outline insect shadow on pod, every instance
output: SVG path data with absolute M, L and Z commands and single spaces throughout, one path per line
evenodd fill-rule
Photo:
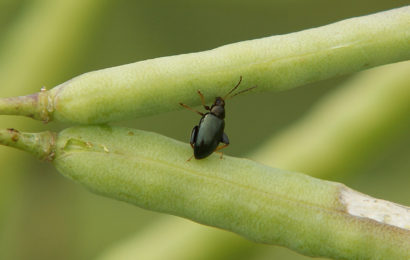
M 185 108 L 202 116 L 198 124 L 192 130 L 190 140 L 190 144 L 194 151 L 194 154 L 186 161 L 190 161 L 194 157 L 197 159 L 202 159 L 207 157 L 214 152 L 216 152 L 228 146 L 229 142 L 228 136 L 224 133 L 225 121 L 225 100 L 226 100 L 244 92 L 248 91 L 257 87 L 258 86 L 254 86 L 231 95 L 239 86 L 242 80 L 242 76 L 240 76 L 239 83 L 223 97 L 216 97 L 214 102 L 211 107 L 206 105 L 204 96 L 198 89 L 197 93 L 199 94 L 203 107 L 210 112 L 203 113 L 192 108 L 182 103 L 178 103 Z M 224 153 L 220 152 L 221 154 L 220 158 L 222 159 Z M 222 145 L 218 144 L 222 143 Z

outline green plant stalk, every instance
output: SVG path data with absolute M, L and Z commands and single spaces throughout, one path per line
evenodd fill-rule
M 32 154 L 37 158 L 41 160 L 47 160 L 52 161 L 54 154 L 53 150 L 55 145 L 56 134 L 48 131 L 39 133 L 24 133 L 12 128 L 3 130 L 2 128 L 0 131 L 0 144 L 12 147 L 28 152 Z
M 398 136 L 409 124 L 410 107 L 408 103 L 410 96 L 409 86 L 410 82 L 410 61 L 406 61 L 376 68 L 362 72 L 319 101 L 317 105 L 305 115 L 303 119 L 272 138 L 250 155 L 252 159 L 273 167 L 278 167 L 293 171 L 307 172 L 316 177 L 327 178 L 349 173 L 349 170 L 355 170 L 367 162 L 364 158 L 371 158 L 376 149 L 378 151 L 387 143 Z M 103 252 L 100 259 L 130 259 L 139 258 L 149 260 L 164 259 L 176 252 L 180 252 L 190 246 L 185 243 L 195 243 L 205 237 L 209 237 L 209 242 L 202 245 L 204 250 L 198 250 L 196 255 L 178 256 L 170 259 L 196 259 L 204 254 L 209 254 L 216 251 L 221 246 L 219 240 L 225 236 L 229 247 L 218 251 L 225 256 L 231 254 L 244 247 L 253 252 L 257 248 L 228 233 L 222 234 L 216 230 L 210 229 L 205 232 L 192 223 L 188 222 L 177 224 L 177 231 L 167 236 L 168 240 L 160 244 L 167 250 L 156 251 L 150 250 L 144 245 L 152 241 L 146 239 L 152 237 L 163 237 L 164 233 L 160 230 L 169 230 L 178 221 L 170 219 L 167 226 L 161 222 L 158 227 L 154 225 L 152 230 L 137 234 L 128 241 L 123 241 Z M 183 239 L 185 233 L 191 234 L 189 241 L 179 245 L 172 243 L 171 239 Z M 355 158 L 360 161 L 352 165 Z M 215 252 L 211 259 L 217 257 Z
M 205 160 L 186 162 L 193 152 L 188 145 L 157 134 L 127 128 L 104 126 L 72 127 L 59 133 L 53 149 L 53 164 L 63 175 L 80 183 L 96 193 L 131 203 L 143 208 L 184 217 L 198 222 L 232 231 L 256 242 L 282 245 L 311 256 L 325 256 L 335 258 L 370 258 L 375 259 L 391 258 L 395 259 L 410 257 L 410 224 L 408 220 L 409 208 L 369 197 L 352 190 L 342 184 L 320 180 L 306 175 L 268 167 L 249 160 L 225 156 L 222 161 L 217 154 Z M 43 146 L 38 143 L 31 150 L 41 150 Z
M 34 118 L 45 121 L 52 120 L 84 124 L 104 123 L 180 109 L 179 102 L 195 105 L 199 104 L 196 91 L 200 88 L 207 98 L 225 95 L 236 83 L 241 75 L 243 76 L 242 88 L 258 85 L 257 91 L 277 91 L 289 89 L 308 83 L 362 70 L 384 64 L 410 59 L 410 6 L 356 18 L 353 18 L 325 26 L 299 32 L 230 44 L 209 51 L 154 59 L 97 71 L 86 73 L 38 95 L 46 95 L 46 103 L 38 101 L 29 109 L 18 109 L 6 99 L 0 99 L 0 114 L 15 114 L 30 115 Z M 33 100 L 21 96 L 22 103 Z

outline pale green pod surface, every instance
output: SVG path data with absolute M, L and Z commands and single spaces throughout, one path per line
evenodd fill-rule
M 321 177 L 337 174 L 347 174 L 358 165 L 365 163 L 371 155 L 385 145 L 391 142 L 394 137 L 400 136 L 399 132 L 404 134 L 409 131 L 410 117 L 410 61 L 406 61 L 375 68 L 362 73 L 350 81 L 323 100 L 318 102 L 304 118 L 264 143 L 252 157 L 261 162 L 278 167 L 294 171 L 301 171 Z
M 320 180 L 301 174 L 268 167 L 250 160 L 234 158 L 226 156 L 221 160 L 218 155 L 211 155 L 208 159 L 187 161 L 192 156 L 192 150 L 188 145 L 157 134 L 127 128 L 104 126 L 68 128 L 58 135 L 55 148 L 54 165 L 63 175 L 80 183 L 95 192 L 105 196 L 129 202 L 147 209 L 184 217 L 198 222 L 232 231 L 256 242 L 283 245 L 306 255 L 348 259 L 405 259 L 410 257 L 410 233 L 409 208 L 373 198 L 351 190 L 342 184 Z
M 224 96 L 238 81 L 240 76 L 244 76 L 241 89 L 257 85 L 256 91 L 277 91 L 289 89 L 309 83 L 357 71 L 384 64 L 410 59 L 410 6 L 371 15 L 349 19 L 329 25 L 294 33 L 269 37 L 226 45 L 209 51 L 153 59 L 87 73 L 79 76 L 52 89 L 24 98 L 0 99 L 0 114 L 16 114 L 29 116 L 45 121 L 53 120 L 85 124 L 105 123 L 179 109 L 179 102 L 197 105 L 199 101 L 196 91 L 200 89 L 209 101 L 218 96 Z

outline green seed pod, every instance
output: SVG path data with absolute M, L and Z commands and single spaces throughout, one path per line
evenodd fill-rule
M 50 90 L 24 97 L 0 99 L 0 114 L 16 114 L 28 116 L 45 121 L 52 120 L 84 124 L 98 124 L 179 109 L 179 102 L 195 105 L 199 103 L 195 92 L 200 88 L 208 99 L 225 94 L 243 76 L 243 87 L 258 86 L 257 91 L 277 91 L 293 88 L 304 84 L 358 71 L 380 65 L 410 59 L 410 38 L 408 22 L 410 18 L 410 6 L 343 21 L 317 28 L 294 33 L 241 42 L 220 47 L 209 51 L 154 59 L 83 74 Z
M 306 175 L 268 167 L 246 159 L 241 159 L 225 156 L 222 160 L 215 154 L 204 160 L 186 162 L 193 152 L 187 144 L 156 134 L 127 128 L 104 126 L 68 128 L 56 136 L 49 133 L 39 133 L 38 145 L 28 141 L 25 145 L 17 145 L 14 141 L 25 134 L 14 131 L 0 131 L 0 143 L 11 145 L 28 150 L 42 158 L 49 158 L 63 175 L 80 183 L 98 194 L 135 204 L 140 207 L 183 217 L 205 224 L 232 231 L 254 241 L 261 243 L 282 245 L 307 255 L 347 259 L 405 259 L 410 257 L 410 235 L 409 208 L 373 198 L 352 190 L 341 184 L 316 179 Z

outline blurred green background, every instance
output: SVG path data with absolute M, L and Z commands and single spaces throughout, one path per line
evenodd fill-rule
M 245 1 L 199 1 L 177 0 L 173 1 L 43 0 L 0 0 L 0 97 L 24 95 L 36 92 L 43 86 L 51 88 L 77 75 L 90 71 L 157 57 L 200 51 L 239 41 L 293 32 L 328 24 L 337 21 L 406 5 L 408 1 L 367 0 L 359 1 L 286 0 L 269 1 L 265 0 Z M 150 228 L 163 215 L 143 210 L 127 204 L 94 195 L 76 184 L 63 178 L 50 164 L 37 161 L 24 153 L 0 146 L 0 259 L 92 259 L 120 240 Z M 345 81 L 350 75 L 313 84 L 285 92 L 238 96 L 227 104 L 226 130 L 232 144 L 224 153 L 234 156 L 245 156 L 255 150 L 270 137 L 298 120 L 321 98 Z M 401 132 L 387 144 L 374 152 L 372 160 L 344 178 L 336 176 L 328 178 L 341 181 L 351 187 L 367 194 L 406 205 L 410 205 L 410 136 Z M 188 143 L 191 128 L 200 120 L 196 114 L 183 110 L 114 124 L 157 132 Z M 14 127 L 28 132 L 46 129 L 60 130 L 68 126 L 55 123 L 45 125 L 30 119 L 7 116 L 0 116 L 0 128 Z M 259 246 L 258 251 L 250 255 L 243 255 L 243 259 L 304 259 L 298 255 L 283 248 L 279 249 L 269 246 Z

